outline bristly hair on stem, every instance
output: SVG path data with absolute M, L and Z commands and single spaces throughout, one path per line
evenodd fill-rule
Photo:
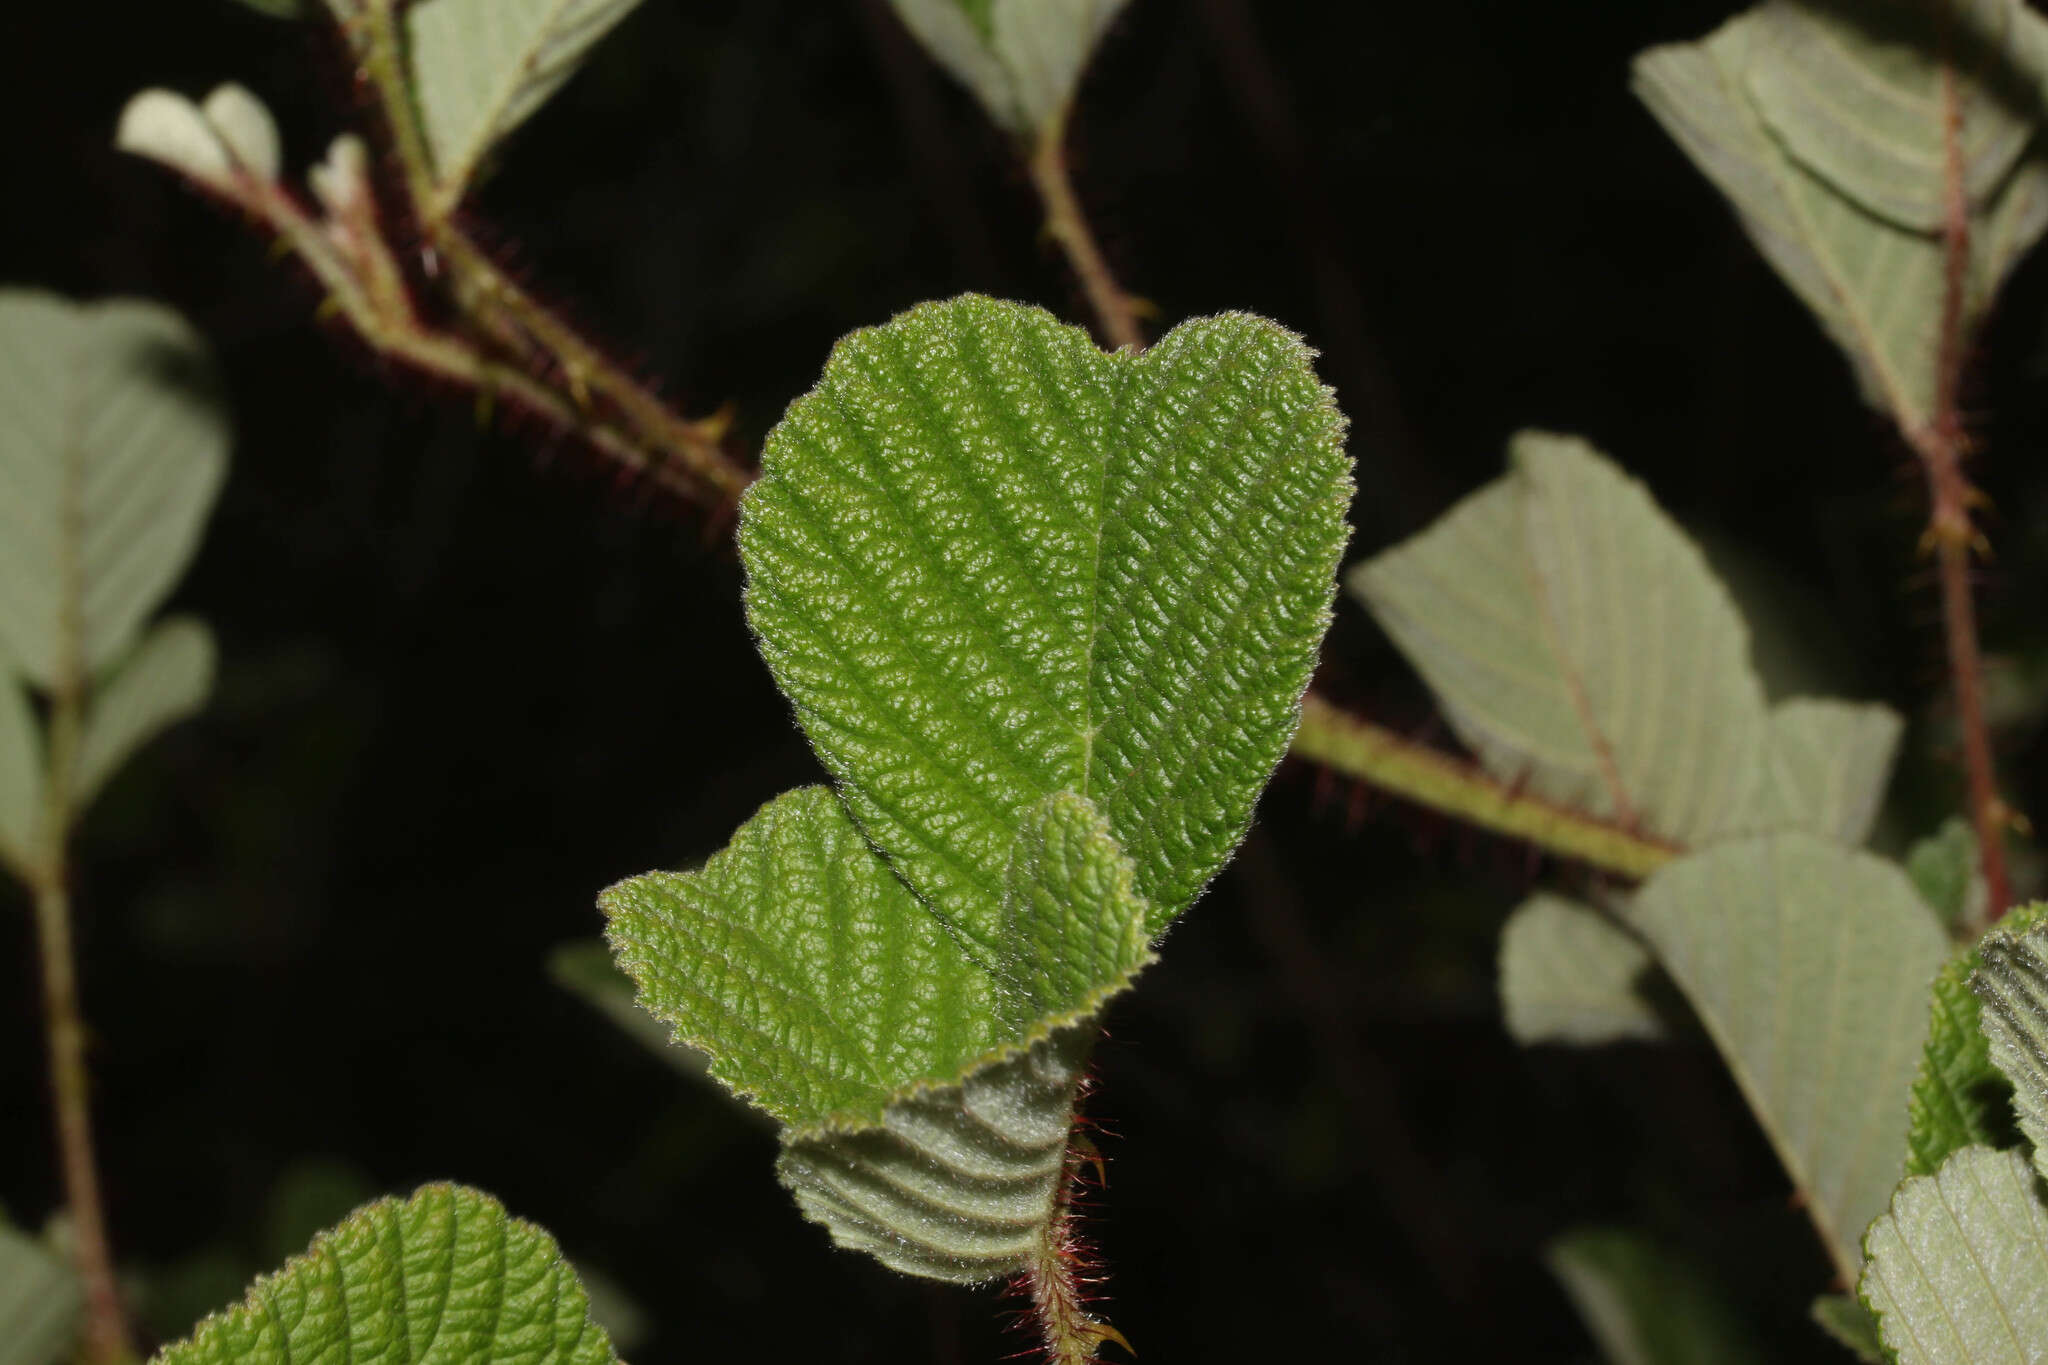
M 1936 556 L 1941 586 L 1947 657 L 1960 728 L 1971 818 L 1976 831 L 1987 894 L 1988 919 L 1995 922 L 2010 907 L 2012 896 L 2004 843 L 2012 817 L 1999 792 L 1983 693 L 1983 669 L 1970 576 L 1972 556 L 1983 542 L 1970 513 L 1980 498 L 1962 470 L 1969 443 L 1959 397 L 1966 358 L 1966 296 L 1971 246 L 1969 206 L 1964 181 L 1961 96 L 1953 58 L 1953 21 L 1945 0 L 1930 0 L 1935 6 L 1940 45 L 1944 191 L 1944 290 L 1938 343 L 1935 412 L 1922 429 L 1906 434 L 1925 468 L 1931 511 L 1926 538 Z

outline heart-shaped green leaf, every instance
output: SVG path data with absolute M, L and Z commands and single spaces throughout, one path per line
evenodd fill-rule
M 1340 419 L 1300 340 L 1266 320 L 1234 314 L 1181 324 L 1145 354 L 1103 354 L 1083 331 L 1023 305 L 970 297 L 921 307 L 839 343 L 816 390 L 795 403 L 767 442 L 762 476 L 744 500 L 739 538 L 749 577 L 745 604 L 767 662 L 868 838 L 984 965 L 998 961 L 1005 868 L 1023 812 L 1059 791 L 1091 800 L 1132 862 L 1154 935 L 1191 903 L 1243 835 L 1255 799 L 1285 750 L 1327 621 L 1350 486 Z
M 616 1356 L 603 1331 L 591 1321 L 586 1295 L 549 1234 L 509 1215 L 495 1199 L 465 1186 L 427 1185 L 406 1201 L 382 1200 L 356 1211 L 276 1273 L 258 1280 L 243 1303 L 208 1318 L 187 1341 L 165 1348 L 154 1365 L 285 1365 L 321 1361 L 416 1365 L 616 1365 Z
M 623 882 L 600 897 L 619 962 L 639 984 L 642 1005 L 676 1028 L 676 1040 L 709 1053 L 715 1076 L 783 1121 L 807 1132 L 881 1126 L 889 1105 L 912 1089 L 953 1084 L 1060 1028 L 1091 1017 L 1149 961 L 1144 903 L 1131 890 L 1132 870 L 1090 803 L 1067 792 L 1047 798 L 1021 819 L 1005 880 L 994 958 L 976 962 L 864 841 L 839 800 L 825 787 L 789 793 L 766 806 L 696 873 L 650 874 Z
M 1504 1022 L 1511 1037 L 1525 1045 L 1548 1043 L 1589 1046 L 1630 1039 L 1659 1039 L 1667 1034 L 1665 1022 L 1642 988 L 1657 970 L 1644 942 L 1592 907 L 1554 894 L 1540 892 L 1517 907 L 1502 930 L 1499 958 L 1499 988 Z
M 47 688 L 68 677 L 81 682 L 120 655 L 183 571 L 226 471 L 227 431 L 204 344 L 176 314 L 156 305 L 120 300 L 82 306 L 34 291 L 0 291 L 0 651 L 31 681 Z

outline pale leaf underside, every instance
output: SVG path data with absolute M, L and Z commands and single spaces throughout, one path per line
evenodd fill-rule
M 1545 1249 L 1544 1262 L 1566 1291 L 1609 1365 L 1745 1365 L 1763 1358 L 1716 1287 L 1697 1270 L 1643 1234 L 1620 1229 L 1581 1228 L 1556 1239 Z
M 33 291 L 0 291 L 0 650 L 30 681 L 47 688 L 67 677 L 84 678 L 119 656 L 183 571 L 225 472 L 227 436 L 203 344 L 175 314 L 155 305 L 120 300 L 82 306 Z
M 1514 910 L 1502 932 L 1499 971 L 1503 1016 L 1509 1034 L 1522 1044 L 1555 1043 L 1588 1046 L 1632 1039 L 1656 1039 L 1666 1035 L 1664 1022 L 1643 992 L 1644 982 L 1657 970 L 1646 946 L 1638 939 L 1593 908 L 1553 894 L 1540 893 Z
M 212 684 L 216 651 L 209 631 L 202 623 L 185 617 L 159 623 L 91 699 L 72 783 L 73 811 L 82 811 L 112 774 L 140 747 L 172 725 L 195 714 L 203 705 Z
M 357 1211 L 274 1274 L 258 1280 L 243 1303 L 208 1318 L 187 1341 L 164 1349 L 155 1365 L 302 1365 L 306 1362 L 395 1365 L 616 1365 L 616 1357 L 602 1330 L 591 1321 L 585 1293 L 551 1237 L 535 1226 L 513 1218 L 490 1196 L 459 1186 L 426 1186 L 406 1201 L 383 1200 Z
M 1769 791 L 1763 825 L 1806 829 L 1853 848 L 1867 840 L 1884 796 L 1903 723 L 1897 713 L 1880 704 L 1797 697 L 1777 704 L 1771 711 Z
M 910 1093 L 888 1105 L 880 1125 L 854 1132 L 787 1134 L 777 1172 L 806 1215 L 829 1229 L 839 1246 L 868 1252 L 898 1271 L 969 1284 L 1016 1273 L 1026 1267 L 1046 1236 L 1059 1200 L 1078 1081 L 1096 1032 L 1091 1022 L 1054 1032 L 1024 1052 L 975 1071 L 959 1084 Z
M 1903 874 L 1888 862 L 1797 832 L 1732 841 L 1674 861 L 1648 880 L 1632 907 L 1631 920 L 1682 990 L 1718 1047 L 1797 1187 L 1840 1270 L 1852 1276 L 1860 1263 L 1858 1236 L 1884 1207 L 1900 1175 L 1907 1149 L 1897 1106 L 1910 1087 L 1927 1032 L 1926 988 L 1947 955 L 1946 938 Z
M 1754 243 L 1852 361 L 1867 399 L 1912 433 L 1930 421 L 1935 403 L 1944 286 L 1942 112 L 1935 42 L 1923 31 L 1910 48 L 1896 43 L 1897 29 L 1926 27 L 1926 6 L 1879 2 L 1863 7 L 1772 1 L 1735 17 L 1703 41 L 1651 49 L 1635 61 L 1635 87 L 1650 109 L 1705 175 L 1731 200 Z M 1964 172 L 1973 207 L 1965 321 L 1980 317 L 2003 278 L 2048 225 L 2048 168 L 2036 154 L 2020 155 L 2037 125 L 2042 20 L 2014 0 L 1974 0 L 1957 50 L 1976 62 L 1962 77 Z
M 485 158 L 500 141 L 535 112 L 573 74 L 595 44 L 639 5 L 640 0 L 418 0 L 406 9 L 406 28 L 413 85 L 444 208 L 455 204 L 468 188 Z
M 1509 475 L 1465 499 L 1425 532 L 1352 570 L 1347 581 L 1435 692 L 1455 730 L 1495 775 L 1577 810 L 1635 823 L 1642 832 L 1688 846 L 1741 826 L 1751 815 L 1770 726 L 1762 689 L 1749 665 L 1747 631 L 1733 604 L 1698 552 L 1636 482 L 1577 439 L 1525 432 L 1511 444 Z
M 1888 1211 L 1871 1225 L 1864 1244 L 1869 1257 L 1860 1285 L 1861 1296 L 1878 1316 L 1882 1335 L 1902 1365 L 2039 1365 L 2048 1336 L 2048 1213 L 2039 1196 L 2035 1173 L 2022 1154 L 1970 1146 L 1949 1157 L 1934 1175 L 1915 1176 L 1900 1185 Z
M 1142 355 L 1102 353 L 1086 335 L 1037 309 L 972 297 L 924 306 L 840 342 L 817 389 L 797 402 L 767 441 L 762 476 L 744 500 L 739 542 L 748 569 L 747 610 L 766 659 L 867 837 L 982 962 L 995 962 L 1000 881 L 1022 811 L 1061 790 L 1090 799 L 1131 861 L 1156 934 L 1192 901 L 1242 837 L 1256 797 L 1285 751 L 1326 624 L 1350 488 L 1341 421 L 1298 338 L 1261 319 L 1231 314 L 1182 324 Z
M 83 1297 L 76 1275 L 66 1263 L 36 1239 L 0 1223 L 0 1365 L 57 1365 L 68 1358 L 79 1331 Z
M 37 856 L 38 830 L 42 818 L 44 762 L 37 722 L 24 687 L 0 664 L 0 864 L 24 873 Z
M 1086 66 L 1104 31 L 1129 0 L 890 0 L 899 15 L 938 63 L 970 89 L 997 125 L 1027 136 L 1060 126 Z

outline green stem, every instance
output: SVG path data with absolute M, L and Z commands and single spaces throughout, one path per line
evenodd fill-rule
M 1350 715 L 1313 693 L 1304 699 L 1302 721 L 1291 748 L 1295 755 L 1461 820 L 1633 880 L 1641 880 L 1683 850 L 1515 790 L 1469 765 Z

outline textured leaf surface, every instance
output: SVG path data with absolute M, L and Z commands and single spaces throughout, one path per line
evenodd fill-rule
M 257 1281 L 244 1303 L 208 1318 L 187 1341 L 164 1349 L 155 1365 L 567 1365 L 609 1365 L 617 1359 L 603 1332 L 590 1321 L 585 1293 L 547 1232 L 508 1215 L 490 1196 L 460 1186 L 424 1187 L 407 1201 L 383 1200 L 359 1210 L 275 1274 Z
M 1699 1014 L 1799 1190 L 1840 1269 L 1852 1276 L 1860 1263 L 1857 1238 L 1884 1206 L 1900 1176 L 1907 1149 L 1897 1106 L 1908 1092 L 1927 1032 L 1926 990 L 1948 952 L 1944 935 L 1903 874 L 1889 863 L 1800 832 L 1736 840 L 1676 860 L 1651 877 L 1636 898 L 1630 917 Z
M 185 568 L 225 471 L 227 435 L 204 346 L 183 320 L 159 306 L 120 300 L 81 306 L 33 291 L 0 291 L 0 650 L 32 681 L 47 688 L 69 668 L 94 673 L 121 654 Z M 78 639 L 64 623 L 76 621 Z
M 1967 922 L 1981 923 L 1987 894 L 1983 883 L 1974 832 L 1967 817 L 1949 817 L 1937 833 L 1917 841 L 1909 851 L 1905 866 L 1917 889 L 1945 924 L 1952 926 Z
M 0 1222 L 0 1365 L 57 1365 L 68 1358 L 79 1331 L 84 1299 L 75 1273 L 38 1240 Z
M 2048 1178 L 2048 924 L 2038 923 L 2040 906 L 2031 927 L 2005 926 L 1987 935 L 1979 947 L 1980 966 L 1969 982 L 1982 1005 L 1981 1027 L 1988 1044 L 1990 1060 L 2011 1083 L 2013 1110 L 2020 1128 L 2034 1148 L 2034 1163 Z
M 1972 1145 L 2003 1147 L 2016 1141 L 2010 1081 L 1992 1062 L 1988 1042 L 1980 1022 L 1981 1004 L 1969 982 L 1982 961 L 1978 944 L 1951 955 L 1931 984 L 1929 1031 L 1910 1096 L 1907 1174 L 1933 1174 L 1950 1153 Z M 2020 932 L 2038 922 L 2048 907 L 2033 905 L 2012 910 L 2006 922 L 2009 928 Z
M 787 1135 L 777 1172 L 807 1216 L 826 1227 L 840 1246 L 868 1252 L 895 1269 L 929 1278 L 970 1283 L 1017 1273 L 1045 1234 L 1056 1209 L 1078 1081 L 1096 1032 L 1092 1024 L 1052 1032 L 1028 1050 L 977 1070 L 960 1084 L 911 1092 L 887 1106 L 879 1125 L 859 1131 Z
M 1635 61 L 1635 87 L 1652 112 L 1707 177 L 1729 198 L 1759 249 L 1853 362 L 1866 397 L 1911 431 L 1928 421 L 1934 401 L 1944 268 L 1939 211 L 1943 191 L 1939 75 L 1923 33 L 1917 46 L 1900 46 L 1900 34 L 1925 25 L 1926 8 L 1889 0 L 1856 7 L 1771 1 L 1734 18 L 1701 42 L 1653 48 Z M 1979 318 L 2005 275 L 2048 225 L 2048 169 L 2035 157 L 2013 165 L 2038 116 L 2025 99 L 2013 104 L 1984 94 L 1990 61 L 1963 68 L 1965 182 L 1975 196 L 1965 321 Z M 1966 28 L 2007 30 L 1995 44 L 1959 42 L 1958 51 L 2015 53 L 2021 70 L 2011 81 L 2037 87 L 2043 22 L 2013 0 L 1971 0 Z
M 577 69 L 593 45 L 636 8 L 640 0 L 418 0 L 407 9 L 406 24 L 414 89 L 445 207 L 460 200 L 490 149 L 539 108 Z
M 747 610 L 767 662 L 867 836 L 982 963 L 997 963 L 1006 861 L 1023 812 L 1061 790 L 1091 799 L 1130 858 L 1155 934 L 1192 901 L 1242 837 L 1255 799 L 1286 748 L 1328 616 L 1350 485 L 1338 416 L 1299 339 L 1264 320 L 1234 314 L 1182 324 L 1144 354 L 1103 354 L 1085 333 L 1031 307 L 967 297 L 919 308 L 840 342 L 817 389 L 794 404 L 767 442 L 762 476 L 744 500 L 739 540 L 748 571 Z
M 1550 1042 L 1586 1046 L 1630 1039 L 1655 1039 L 1666 1035 L 1664 1023 L 1642 990 L 1644 979 L 1657 970 L 1647 948 L 1638 939 L 1590 906 L 1545 892 L 1531 897 L 1514 911 L 1503 929 L 1500 954 L 1500 988 L 1504 1020 L 1509 1034 L 1524 1045 Z
M 105 685 L 95 690 L 86 720 L 73 783 L 73 809 L 83 811 L 103 785 L 136 750 L 167 728 L 199 712 L 211 690 L 216 654 L 210 631 L 198 621 L 183 617 L 159 623 Z
M 547 968 L 552 981 L 586 1003 L 640 1044 L 685 1075 L 701 1077 L 708 1073 L 708 1059 L 698 1050 L 673 1043 L 670 1028 L 637 1005 L 635 982 L 616 965 L 611 950 L 601 939 L 562 944 L 548 954 Z
M 1770 773 L 1764 824 L 1804 829 L 1852 847 L 1866 841 L 1882 802 L 1903 725 L 1897 714 L 1883 705 L 1798 697 L 1775 705 L 1771 713 Z
M 1644 1235 L 1619 1229 L 1578 1229 L 1554 1241 L 1546 1250 L 1545 1263 L 1567 1292 L 1609 1365 L 1738 1365 L 1763 1358 L 1719 1292 L 1693 1268 Z
M 1016 133 L 1036 133 L 1061 123 L 1099 38 L 1129 0 L 890 0 L 905 23 L 940 64 L 973 92 L 995 122 Z
M 1656 506 L 1642 486 L 1580 440 L 1526 432 L 1510 443 L 1510 474 L 1467 498 L 1420 535 L 1352 570 L 1346 581 L 1430 685 L 1460 737 L 1496 776 L 1577 810 L 1636 824 L 1642 832 L 1689 846 L 1733 830 L 1751 815 L 1770 726 L 1762 689 L 1749 664 L 1747 631 L 1728 595 L 1695 547 Z
M 38 727 L 27 693 L 19 682 L 0 665 L 0 863 L 23 872 L 34 859 L 44 791 L 44 756 Z
M 905 1088 L 951 1084 L 1062 1023 L 1091 1016 L 1148 961 L 1146 906 L 1131 891 L 1132 870 L 1092 807 L 1078 797 L 1058 793 L 1028 814 L 1015 840 L 997 954 L 990 966 L 974 961 L 863 840 L 842 805 L 826 787 L 788 793 L 766 807 L 698 872 L 635 877 L 601 896 L 618 961 L 639 984 L 643 1006 L 676 1028 L 676 1040 L 709 1053 L 714 1075 L 787 1123 L 806 1129 L 872 1127 Z
M 1974 1147 L 1957 1152 L 1932 1176 L 1915 1176 L 1901 1185 L 1887 1212 L 1870 1227 L 1865 1243 L 1869 1259 L 1860 1284 L 1860 1294 L 1878 1316 L 1883 1337 L 1903 1365 L 2038 1365 L 2048 1350 L 2048 1213 L 2038 1196 L 2035 1173 L 2021 1154 Z

